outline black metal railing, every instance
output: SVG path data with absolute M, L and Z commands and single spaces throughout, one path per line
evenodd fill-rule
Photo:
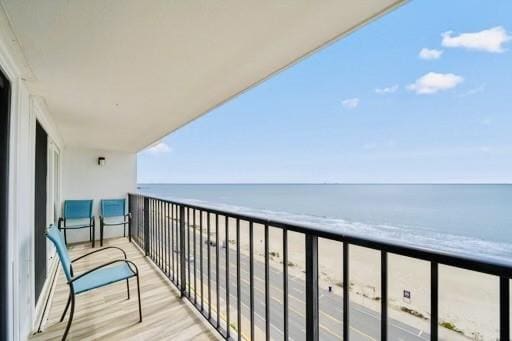
M 129 207 L 132 217 L 129 236 L 177 287 L 181 293 L 225 339 L 271 339 L 273 319 L 283 319 L 279 323 L 279 338 L 288 340 L 290 336 L 290 319 L 288 241 L 290 232 L 304 235 L 305 272 L 304 277 L 304 339 L 318 341 L 321 335 L 319 321 L 319 238 L 335 241 L 342 246 L 342 313 L 340 337 L 347 341 L 350 335 L 349 282 L 349 251 L 351 246 L 358 246 L 376 250 L 380 253 L 380 340 L 388 340 L 388 255 L 393 254 L 422 260 L 430 263 L 430 340 L 437 340 L 439 324 L 439 264 L 496 276 L 499 287 L 499 340 L 510 340 L 510 280 L 512 276 L 512 262 L 480 259 L 403 245 L 392 242 L 346 234 L 326 228 L 302 225 L 205 207 L 137 194 L 129 194 Z M 269 229 L 281 230 L 282 268 L 270 270 Z M 255 260 L 255 225 L 258 225 L 263 235 L 263 250 L 262 263 L 263 275 L 256 276 Z M 282 298 L 281 304 L 271 304 L 270 281 L 277 271 Z M 248 244 L 248 256 L 241 253 L 241 221 L 247 233 Z M 255 289 L 261 292 L 261 299 L 255 299 Z M 229 238 L 232 228 L 235 232 L 234 240 Z M 263 281 L 263 289 L 254 282 Z M 279 308 L 279 314 L 274 313 L 273 308 Z M 256 306 L 262 309 L 256 313 Z M 236 310 L 236 317 L 230 313 Z M 242 271 L 247 274 L 243 279 Z

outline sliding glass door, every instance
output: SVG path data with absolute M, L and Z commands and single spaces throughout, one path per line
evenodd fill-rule
M 8 323 L 7 317 L 8 315 L 8 253 L 9 247 L 8 218 L 9 180 L 9 164 L 10 114 L 10 83 L 0 69 L 0 263 L 0 340 L 6 340 L 8 337 L 7 333 Z
M 47 245 L 45 233 L 47 222 L 47 201 L 48 185 L 47 181 L 48 165 L 48 136 L 46 132 L 39 122 L 36 122 L 35 147 L 35 185 L 34 208 L 34 247 L 35 293 L 35 302 L 37 302 L 46 278 L 47 266 Z

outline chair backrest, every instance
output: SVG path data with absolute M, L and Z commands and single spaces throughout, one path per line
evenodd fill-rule
M 71 270 L 71 261 L 68 253 L 67 248 L 60 232 L 57 226 L 52 225 L 47 229 L 46 234 L 47 238 L 53 243 L 57 251 L 63 270 L 68 281 L 72 279 Z
M 64 219 L 75 219 L 92 218 L 92 212 L 93 200 L 66 200 L 64 203 Z
M 125 199 L 107 199 L 105 200 L 101 200 L 101 216 L 104 217 L 118 217 L 123 216 L 126 214 L 126 210 Z

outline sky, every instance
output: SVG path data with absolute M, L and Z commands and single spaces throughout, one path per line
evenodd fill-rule
M 138 183 L 512 183 L 512 0 L 449 0 L 414 0 L 280 73 L 169 135 L 156 144 L 138 154 Z

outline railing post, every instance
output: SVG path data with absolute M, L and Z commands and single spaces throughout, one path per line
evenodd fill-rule
M 144 198 L 144 247 L 145 255 L 148 256 L 149 254 L 149 240 L 150 242 L 149 233 L 149 198 L 145 197 Z
M 319 316 L 318 285 L 318 237 L 310 234 L 306 234 L 306 310 L 306 340 L 319 340 Z
M 439 282 L 438 277 L 438 263 L 434 261 L 431 261 L 431 314 L 430 339 L 434 341 L 434 340 L 438 340 L 438 286 Z
M 387 329 L 388 311 L 388 262 L 387 251 L 381 251 L 381 337 L 381 341 L 387 341 L 387 337 L 388 333 Z
M 129 241 L 131 244 L 132 228 L 132 207 L 133 203 L 132 196 L 131 194 L 128 194 L 128 235 Z
M 180 234 L 180 243 L 179 247 L 180 263 L 180 289 L 181 297 L 184 297 L 186 288 L 186 273 L 185 244 L 185 208 L 183 205 L 179 205 L 179 212 Z
M 343 341 L 349 341 L 350 331 L 349 327 L 350 323 L 349 309 L 350 303 L 349 304 L 350 275 L 349 246 L 348 242 L 344 241 L 343 244 L 343 305 Z
M 509 278 L 502 276 L 500 279 L 500 340 L 510 340 L 510 289 Z

